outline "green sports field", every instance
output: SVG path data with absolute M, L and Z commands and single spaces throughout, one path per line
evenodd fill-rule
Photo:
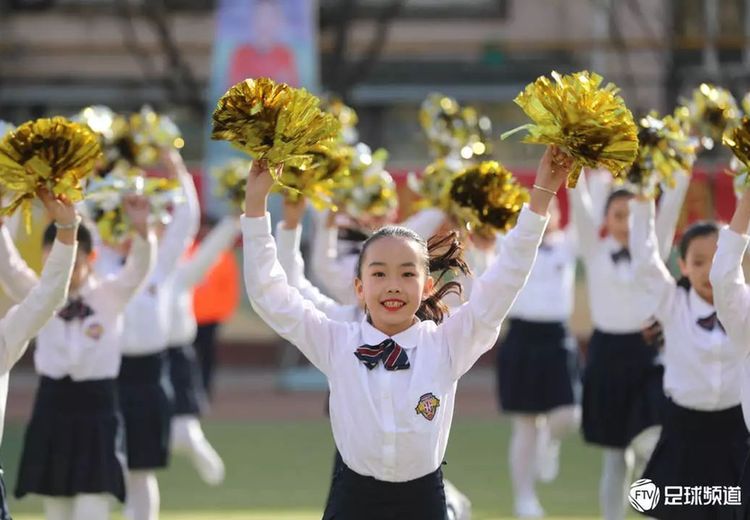
M 226 520 L 319 520 L 328 484 L 333 448 L 328 421 L 320 420 L 300 422 L 245 422 L 235 421 L 207 422 L 205 431 L 225 460 L 227 467 L 227 480 L 220 488 L 207 488 L 186 460 L 176 458 L 169 470 L 160 475 L 163 520 L 221 519 Z M 484 420 L 463 419 L 455 421 L 447 456 L 446 476 L 472 499 L 475 519 L 512 519 L 510 486 L 507 470 L 508 421 L 502 419 Z M 577 520 L 598 518 L 597 494 L 600 463 L 598 451 L 584 445 L 578 437 L 564 443 L 559 480 L 540 487 L 540 496 L 550 518 Z M 12 489 L 15 479 L 23 426 L 8 424 L 2 446 L 2 459 L 8 486 Z M 20 501 L 10 500 L 15 520 L 41 519 L 41 505 L 38 498 L 32 497 Z

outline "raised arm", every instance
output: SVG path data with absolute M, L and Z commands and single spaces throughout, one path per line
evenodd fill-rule
M 170 175 L 178 179 L 185 199 L 182 203 L 177 205 L 173 211 L 172 220 L 167 226 L 159 243 L 157 259 L 154 275 L 157 279 L 161 279 L 169 275 L 176 267 L 179 260 L 194 240 L 200 225 L 200 210 L 198 197 L 192 177 L 185 166 L 178 151 L 171 150 L 165 153 L 165 164 Z
M 312 267 L 315 277 L 327 292 L 336 300 L 342 303 L 349 304 L 357 303 L 354 288 L 355 262 L 356 258 L 353 254 L 348 257 L 340 258 L 338 254 L 338 228 L 333 222 L 333 215 L 326 212 L 315 215 L 316 227 L 316 235 L 312 245 Z
M 714 304 L 718 317 L 734 345 L 741 346 L 744 352 L 750 352 L 750 322 L 747 318 L 750 313 L 750 289 L 747 285 L 742 267 L 742 260 L 750 238 L 747 233 L 750 216 L 750 191 L 745 191 L 740 198 L 729 228 L 722 229 L 719 235 L 718 246 L 710 274 L 710 280 L 713 287 Z
M 601 220 L 596 218 L 587 185 L 586 176 L 583 172 L 578 179 L 577 186 L 573 189 L 568 191 L 572 216 L 572 225 L 574 225 L 575 234 L 577 241 L 577 250 L 579 255 L 583 257 L 590 256 L 595 251 L 595 247 L 598 239 L 598 227 L 597 223 Z
M 0 321 L 0 374 L 6 374 L 23 354 L 30 340 L 53 316 L 57 309 L 63 305 L 67 297 L 68 287 L 77 250 L 77 244 L 66 245 L 56 240 L 45 263 L 40 280 L 20 303 L 12 307 Z
M 655 227 L 655 205 L 653 200 L 632 199 L 630 203 L 630 220 L 629 249 L 633 258 L 634 279 L 633 288 L 637 304 L 642 308 L 648 310 L 647 314 L 663 321 L 668 320 L 671 315 L 670 310 L 677 287 L 674 279 L 666 267 L 660 255 Z
M 194 255 L 177 267 L 177 276 L 180 283 L 183 287 L 190 288 L 198 284 L 223 252 L 235 243 L 240 233 L 239 218 L 235 216 L 228 216 L 223 218 L 219 224 L 213 228 L 199 245 Z
M 55 239 L 45 263 L 40 279 L 17 306 L 12 306 L 0 322 L 0 374 L 6 374 L 23 354 L 31 338 L 51 319 L 55 312 L 66 300 L 77 249 L 76 233 L 80 221 L 72 204 L 65 197 L 55 198 L 48 191 L 38 193 L 40 198 L 59 227 Z
M 675 233 L 680 214 L 690 183 L 690 178 L 686 172 L 678 172 L 675 179 L 676 183 L 675 187 L 665 191 L 660 202 L 655 223 L 655 230 L 660 258 L 665 261 L 668 260 L 671 251 Z
M 0 224 L 0 284 L 7 295 L 11 300 L 17 303 L 24 299 L 38 283 L 38 279 L 37 275 L 26 263 L 20 255 L 14 243 L 8 228 L 4 225 Z
M 346 328 L 344 324 L 330 320 L 310 302 L 304 299 L 297 290 L 290 286 L 278 259 L 275 245 L 271 232 L 270 218 L 267 213 L 267 197 L 274 180 L 262 161 L 254 161 L 249 175 L 245 203 L 245 215 L 241 221 L 243 237 L 245 286 L 252 306 L 262 319 L 281 336 L 292 343 L 319 369 L 325 374 L 330 374 L 334 340 L 338 334 L 346 334 Z
M 296 288 L 304 298 L 310 302 L 330 319 L 336 319 L 350 313 L 346 312 L 353 306 L 341 304 L 324 294 L 305 277 L 304 270 L 304 261 L 299 248 L 302 229 L 300 224 L 292 229 L 287 229 L 285 221 L 278 224 L 276 233 L 279 262 L 286 274 L 289 285 Z
M 535 261 L 537 250 L 548 221 L 547 210 L 553 192 L 558 190 L 569 171 L 571 159 L 551 146 L 545 153 L 540 164 L 529 204 L 523 208 L 516 225 L 501 242 L 500 250 L 493 263 L 475 283 L 469 301 L 439 327 L 438 331 L 447 346 L 448 360 L 453 378 L 458 379 L 472 366 L 481 355 L 493 346 L 504 319 L 526 281 Z
M 156 262 L 156 241 L 148 226 L 149 209 L 147 200 L 143 196 L 127 195 L 123 201 L 123 206 L 136 232 L 124 267 L 114 275 L 105 278 L 102 285 L 106 286 L 116 304 L 115 308 L 124 309 L 132 297 L 147 279 L 153 269 Z

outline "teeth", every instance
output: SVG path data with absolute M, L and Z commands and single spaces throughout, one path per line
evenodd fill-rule
M 388 302 L 384 302 L 384 306 L 391 308 L 399 308 L 403 306 L 404 305 L 402 302 L 390 301 L 386 301 Z

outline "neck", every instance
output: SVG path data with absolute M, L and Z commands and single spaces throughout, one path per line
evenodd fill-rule
M 394 336 L 406 330 L 419 320 L 415 316 L 408 322 L 397 324 L 393 324 L 373 323 L 371 318 L 372 317 L 368 316 L 368 320 L 376 329 L 390 337 Z

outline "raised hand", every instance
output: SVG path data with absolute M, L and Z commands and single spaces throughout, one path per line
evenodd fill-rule
M 260 217 L 265 216 L 267 209 L 267 198 L 271 188 L 275 182 L 266 161 L 260 160 L 255 160 L 252 164 L 249 174 L 246 187 L 245 204 L 245 215 L 248 217 Z M 281 173 L 281 166 L 277 174 Z
M 124 196 L 122 204 L 123 210 L 129 219 L 134 230 L 143 238 L 147 236 L 149 229 L 150 203 L 146 197 L 142 195 L 133 194 L 129 194 Z
M 59 225 L 64 226 L 73 226 L 79 219 L 78 214 L 72 202 L 63 195 L 54 196 L 47 188 L 41 188 L 36 191 L 37 195 L 45 207 L 49 216 Z

